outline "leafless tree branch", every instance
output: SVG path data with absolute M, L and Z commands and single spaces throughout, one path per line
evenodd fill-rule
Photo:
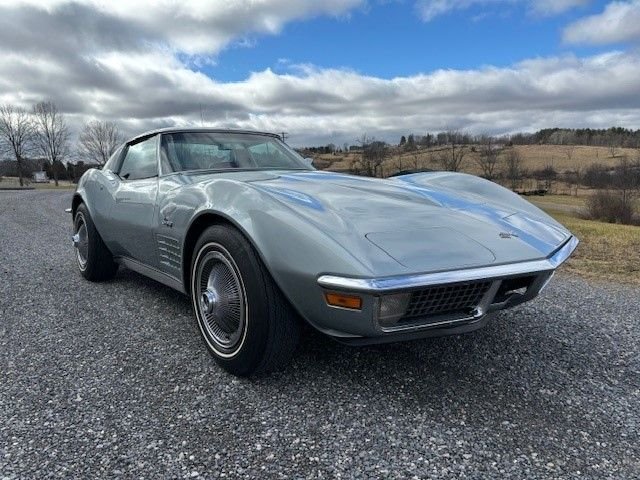
M 50 162 L 56 187 L 58 183 L 59 170 L 63 166 L 62 162 L 69 152 L 69 141 L 70 133 L 63 114 L 59 113 L 56 104 L 50 101 L 36 103 L 33 108 L 34 137 L 36 149 Z
M 23 160 L 33 146 L 34 132 L 33 125 L 29 115 L 24 109 L 8 104 L 0 105 L 0 141 L 5 150 L 7 150 L 13 154 L 16 160 L 20 186 L 24 186 L 23 173 Z
M 438 154 L 435 159 L 442 169 L 444 170 L 456 172 L 462 168 L 464 158 L 467 152 L 465 145 L 461 145 L 464 136 L 457 131 L 448 131 L 444 134 L 446 135 L 447 148 Z
M 481 136 L 480 141 L 479 154 L 476 158 L 476 162 L 482 171 L 484 177 L 492 181 L 496 176 L 500 150 L 491 136 Z
M 122 142 L 122 139 L 117 124 L 113 122 L 89 121 L 84 127 L 79 137 L 79 143 L 78 147 L 79 153 L 85 157 L 87 163 L 97 163 L 103 166 Z
M 515 191 L 518 187 L 521 180 L 524 174 L 522 166 L 522 158 L 519 152 L 512 147 L 508 152 L 506 156 L 505 167 L 505 177 L 509 180 L 511 189 Z

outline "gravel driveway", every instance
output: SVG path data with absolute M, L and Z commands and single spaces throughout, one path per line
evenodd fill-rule
M 640 478 L 640 289 L 611 284 L 597 285 L 561 273 L 538 300 L 501 314 L 485 329 L 470 335 L 364 348 L 342 346 L 318 335 L 308 335 L 289 370 L 254 380 L 235 379 L 216 366 L 199 337 L 187 297 L 124 269 L 113 281 L 97 285 L 82 280 L 75 268 L 70 240 L 70 217 L 63 211 L 70 203 L 70 191 L 0 192 L 0 478 L 82 477 L 113 476 L 133 477 L 360 478 L 462 477 L 477 478 L 571 477 Z

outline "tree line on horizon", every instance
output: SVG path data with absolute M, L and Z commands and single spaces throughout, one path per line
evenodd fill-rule
M 408 151 L 415 149 L 437 147 L 454 143 L 460 145 L 475 145 L 485 143 L 489 141 L 495 145 L 509 146 L 516 145 L 556 145 L 579 146 L 598 146 L 610 148 L 640 148 L 640 129 L 634 130 L 616 126 L 604 129 L 578 128 L 545 128 L 532 133 L 521 132 L 505 135 L 474 134 L 457 130 L 450 130 L 422 135 L 413 134 L 401 135 L 398 144 L 382 142 L 388 146 L 396 146 Z M 300 149 L 312 153 L 324 154 L 352 152 L 361 150 L 363 146 L 361 137 L 354 142 L 346 142 L 340 147 L 333 143 L 321 146 L 304 147 Z M 379 141 L 372 137 L 368 137 L 370 141 Z

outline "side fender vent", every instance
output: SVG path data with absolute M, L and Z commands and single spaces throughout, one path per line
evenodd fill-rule
M 179 242 L 177 239 L 163 235 L 157 235 L 157 240 L 160 263 L 172 269 L 181 270 L 181 251 Z

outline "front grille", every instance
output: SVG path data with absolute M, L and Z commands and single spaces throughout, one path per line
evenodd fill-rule
M 464 283 L 434 286 L 412 292 L 407 311 L 400 321 L 422 317 L 428 317 L 458 314 L 462 316 L 466 316 L 471 315 L 491 286 L 492 281 L 479 281 L 481 282 Z

